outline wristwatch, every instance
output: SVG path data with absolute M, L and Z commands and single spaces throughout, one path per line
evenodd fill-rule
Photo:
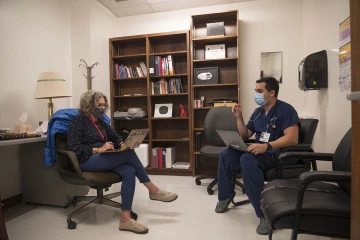
M 266 142 L 267 146 L 267 151 L 271 151 L 272 149 L 272 147 L 270 143 Z

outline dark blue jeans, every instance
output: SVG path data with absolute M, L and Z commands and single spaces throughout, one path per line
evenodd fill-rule
M 264 215 L 260 207 L 260 195 L 264 186 L 264 170 L 275 167 L 279 165 L 279 161 L 277 159 L 277 154 L 267 153 L 267 152 L 257 155 L 253 155 L 252 153 L 242 152 L 228 148 L 220 153 L 218 167 L 218 200 L 224 200 L 229 199 L 233 193 L 233 183 L 234 171 L 238 171 L 241 170 L 245 191 L 251 203 L 255 210 L 257 217 L 262 218 Z
M 116 173 L 122 177 L 121 195 L 122 201 L 122 210 L 132 210 L 132 204 L 135 191 L 135 177 L 137 177 L 141 183 L 151 182 L 142 164 L 136 154 L 134 150 L 125 150 L 127 151 L 113 153 L 97 154 L 92 155 L 85 163 L 80 164 L 81 170 L 85 172 L 103 172 L 110 171 Z

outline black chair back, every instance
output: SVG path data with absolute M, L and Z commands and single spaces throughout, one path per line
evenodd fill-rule
M 317 119 L 300 119 L 300 123 L 301 127 L 299 131 L 299 143 L 302 144 L 312 144 L 313 140 L 318 124 L 319 120 Z
M 351 154 L 352 136 L 351 127 L 340 142 L 334 154 L 332 164 L 333 171 L 336 171 L 351 172 Z M 349 183 L 338 183 L 339 187 L 341 188 L 349 194 L 351 194 L 351 184 Z
M 232 108 L 223 106 L 224 107 L 215 107 L 210 109 L 205 118 L 204 125 L 204 130 L 205 136 L 207 140 L 211 145 L 218 146 L 225 146 L 224 142 L 223 141 L 220 137 L 216 130 L 238 131 L 237 130 L 236 119 L 233 114 L 232 112 Z

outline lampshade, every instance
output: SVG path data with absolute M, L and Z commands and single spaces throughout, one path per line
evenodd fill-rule
M 66 83 L 65 79 L 63 79 L 61 73 L 57 72 L 44 72 L 39 74 L 39 78 L 37 82 L 37 85 L 35 93 L 35 99 L 54 98 L 71 97 L 72 95 Z

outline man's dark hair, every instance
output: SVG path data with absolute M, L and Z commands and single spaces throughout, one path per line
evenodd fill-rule
M 270 92 L 272 90 L 276 91 L 275 92 L 275 96 L 277 99 L 279 90 L 279 84 L 277 80 L 275 78 L 271 77 L 266 77 L 262 78 L 256 81 L 256 83 L 260 83 L 264 82 L 266 83 L 265 88 Z

